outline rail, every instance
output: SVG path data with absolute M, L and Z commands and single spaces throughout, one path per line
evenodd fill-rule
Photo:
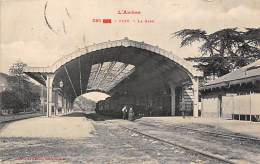
M 234 162 L 229 160 L 224 158 L 225 157 L 215 155 L 208 152 L 203 151 L 187 146 L 186 146 L 169 141 L 162 139 L 146 134 L 142 132 L 140 132 L 134 129 L 128 128 L 123 126 L 119 126 L 122 128 L 133 132 L 143 136 L 154 140 L 157 141 L 168 144 L 174 146 L 176 146 L 191 152 L 204 156 L 208 158 L 209 158 L 222 162 L 232 164 L 236 163 Z

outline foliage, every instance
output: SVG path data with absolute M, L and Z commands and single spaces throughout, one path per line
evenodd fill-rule
M 198 67 L 204 71 L 205 75 L 209 75 L 212 74 L 216 75 L 221 76 L 235 69 L 239 68 L 248 64 L 260 58 L 260 48 L 259 50 L 260 42 L 260 28 L 247 28 L 243 31 L 240 31 L 236 28 L 226 28 L 228 29 L 223 29 L 210 34 L 203 30 L 199 29 L 185 29 L 174 33 L 174 36 L 181 39 L 181 47 L 188 46 L 192 44 L 197 41 L 202 43 L 199 49 L 202 54 L 202 58 L 195 58 L 199 63 Z
M 23 102 L 19 98 L 17 94 L 17 92 L 11 90 L 8 90 L 4 91 L 0 93 L 1 101 L 1 108 L 4 109 L 13 109 L 13 112 L 16 113 L 21 112 L 23 108 Z
M 17 78 L 19 78 L 19 80 L 27 80 L 28 78 L 23 72 L 24 68 L 28 65 L 26 64 L 21 61 L 17 61 L 17 62 L 11 65 L 9 69 L 9 71 L 10 75 L 15 76 Z
M 28 66 L 24 63 L 20 61 L 17 61 L 17 62 L 10 66 L 9 71 L 10 75 L 8 79 L 9 86 L 11 87 L 11 91 L 7 92 L 9 97 L 11 101 L 5 101 L 5 103 L 11 103 L 11 104 L 5 104 L 5 106 L 11 108 L 16 109 L 19 105 L 20 110 L 25 111 L 26 108 L 31 107 L 31 103 L 39 101 L 40 99 L 39 93 L 36 92 L 38 91 L 34 91 L 36 87 L 33 86 L 35 85 L 28 81 L 28 77 L 23 73 L 24 67 Z M 12 106 L 12 100 L 13 101 L 17 104 L 14 106 Z M 13 93 L 14 91 L 15 93 L 15 94 Z

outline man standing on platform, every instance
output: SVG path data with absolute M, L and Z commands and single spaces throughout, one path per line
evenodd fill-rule
M 134 111 L 132 105 L 129 110 L 128 116 L 128 120 L 133 121 L 134 121 Z
M 125 104 L 124 107 L 122 109 L 123 114 L 123 118 L 124 120 L 128 118 L 126 118 L 127 116 L 127 108 Z

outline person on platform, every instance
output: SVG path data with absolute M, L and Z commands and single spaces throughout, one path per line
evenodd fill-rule
M 128 120 L 133 121 L 134 119 L 134 111 L 132 105 L 129 110 L 128 119 Z
M 185 119 L 185 112 L 186 108 L 185 107 L 185 103 L 183 101 L 180 103 L 181 109 L 181 114 L 184 119 Z
M 127 119 L 127 106 L 125 104 L 124 107 L 122 109 L 123 116 L 123 120 Z

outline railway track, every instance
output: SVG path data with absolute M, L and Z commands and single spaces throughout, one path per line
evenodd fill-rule
M 220 162 L 231 164 L 235 164 L 235 162 L 229 160 L 221 156 L 212 154 L 212 153 L 207 152 L 200 150 L 184 145 L 173 142 L 158 138 L 142 132 L 135 130 L 137 129 L 133 129 L 123 126 L 119 126 L 124 129 L 140 135 L 151 139 L 157 141 L 177 147 L 184 149 L 187 151 L 192 152 L 192 153 L 204 156 L 204 157 L 219 161 Z
M 27 117 L 24 117 L 11 119 L 0 121 L 0 124 L 3 124 L 12 122 L 16 121 L 23 120 L 27 119 L 32 118 L 43 116 L 44 116 L 44 114 L 41 114 L 37 115 L 31 115 Z
M 216 132 L 209 131 L 198 129 L 189 128 L 184 126 L 170 125 L 172 127 L 176 129 L 179 129 L 193 132 L 201 134 L 204 134 L 216 137 L 221 137 L 227 139 L 242 141 L 245 141 L 252 144 L 256 144 L 260 145 L 260 139 L 258 138 L 251 137 L 247 136 L 245 136 L 238 134 L 231 134 Z M 147 126 L 152 126 L 154 125 L 143 123 L 139 123 Z

